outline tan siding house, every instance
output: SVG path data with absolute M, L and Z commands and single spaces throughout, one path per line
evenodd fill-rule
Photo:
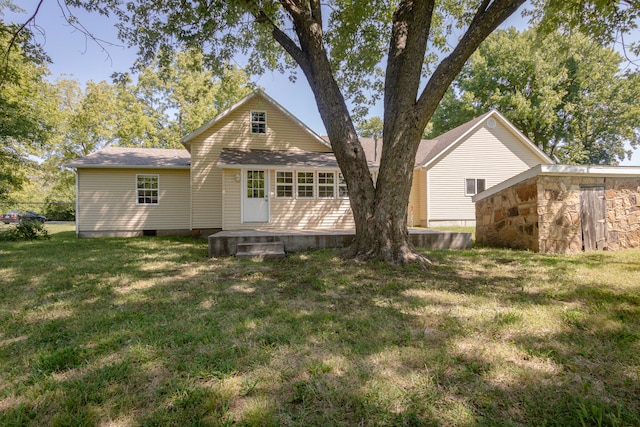
M 188 164 L 188 154 L 183 150 L 174 150 L 107 148 L 77 161 L 71 165 L 77 168 L 76 193 L 76 221 L 77 233 L 80 237 L 113 236 L 134 236 L 146 233 L 156 235 L 168 234 L 175 235 L 191 235 L 189 208 L 191 201 L 188 189 L 190 184 L 190 172 Z M 117 159 L 118 164 L 113 164 L 113 159 Z M 150 164 L 140 165 L 142 161 Z
M 346 187 L 329 144 L 263 92 L 256 91 L 182 140 L 185 150 L 107 148 L 70 163 L 77 173 L 77 234 L 83 237 L 152 234 L 186 234 L 204 236 L 219 230 L 241 230 L 250 229 L 287 230 L 298 229 L 343 230 L 355 228 Z M 471 195 L 536 165 L 552 162 L 495 110 L 446 133 L 437 139 L 422 142 L 418 151 L 409 203 L 408 226 L 429 226 L 451 224 L 471 224 L 475 218 Z M 377 174 L 382 142 L 361 138 L 374 181 Z
M 449 226 L 454 225 L 469 226 L 475 224 L 475 209 L 472 196 L 538 164 L 551 164 L 551 160 L 532 144 L 495 111 L 476 124 L 471 131 L 462 136 L 441 155 L 426 163 L 423 168 L 427 174 L 426 183 L 428 187 L 429 205 L 427 220 L 426 226 Z

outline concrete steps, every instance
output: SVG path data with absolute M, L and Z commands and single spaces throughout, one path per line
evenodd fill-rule
M 273 242 L 252 242 L 238 243 L 236 246 L 236 252 L 235 256 L 238 258 L 258 258 L 262 259 L 285 258 L 284 243 L 280 241 L 275 241 Z

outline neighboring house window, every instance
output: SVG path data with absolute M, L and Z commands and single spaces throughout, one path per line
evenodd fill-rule
M 137 204 L 150 204 L 157 205 L 159 202 L 159 175 L 136 175 L 137 187 Z
M 314 172 L 297 172 L 297 194 L 298 198 L 314 198 L 314 193 L 313 189 L 314 187 Z
M 256 134 L 266 134 L 266 112 L 262 111 L 251 111 L 251 133 Z
M 276 171 L 276 197 L 283 198 L 293 198 L 293 172 L 287 171 Z
M 479 179 L 474 178 L 470 179 L 465 179 L 465 196 L 472 196 L 476 194 L 484 191 L 486 187 L 486 183 L 485 179 Z
M 342 173 L 340 171 L 338 174 L 338 197 L 341 198 L 348 198 L 348 192 L 346 182 Z
M 335 172 L 318 172 L 318 198 L 334 198 L 335 190 Z

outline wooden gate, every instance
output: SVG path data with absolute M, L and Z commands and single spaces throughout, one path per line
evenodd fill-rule
M 583 246 L 584 251 L 602 250 L 606 248 L 606 213 L 605 190 L 604 186 L 593 186 L 589 187 L 581 187 L 581 223 Z

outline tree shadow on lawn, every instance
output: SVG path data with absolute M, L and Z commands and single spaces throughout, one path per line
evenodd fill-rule
M 2 324 L 8 326 L 0 337 L 2 375 L 8 386 L 0 388 L 0 422 L 73 425 L 112 421 L 126 424 L 167 425 L 238 423 L 248 425 L 313 425 L 324 424 L 451 425 L 518 424 L 579 425 L 581 411 L 597 420 L 599 410 L 606 419 L 632 425 L 638 418 L 638 405 L 624 393 L 637 392 L 638 359 L 629 356 L 638 344 L 637 335 L 629 329 L 617 339 L 598 326 L 601 318 L 638 324 L 637 300 L 624 293 L 595 294 L 597 289 L 574 280 L 575 267 L 599 261 L 555 258 L 511 251 L 482 253 L 441 251 L 430 254 L 438 263 L 430 270 L 390 267 L 380 263 L 351 264 L 338 259 L 332 250 L 293 255 L 284 260 L 259 263 L 229 259 L 205 260 L 206 246 L 186 239 L 100 239 L 80 246 L 59 244 L 65 260 L 25 247 L 10 256 L 31 257 L 21 272 L 12 271 L 0 300 L 3 306 Z M 537 312 L 560 320 L 542 325 L 542 331 L 528 325 Z M 604 298 L 606 305 L 594 308 L 586 303 Z M 41 266 L 31 278 L 29 268 Z

